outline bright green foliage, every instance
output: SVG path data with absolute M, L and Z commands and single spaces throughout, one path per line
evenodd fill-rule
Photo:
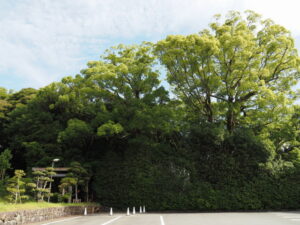
M 67 175 L 68 178 L 73 178 L 75 182 L 74 183 L 75 191 L 75 197 L 76 203 L 78 200 L 78 186 L 80 186 L 87 192 L 88 192 L 88 188 L 90 177 L 90 175 L 86 169 L 78 162 L 72 162 L 70 165 L 69 173 Z
M 13 109 L 17 107 L 20 107 L 25 105 L 30 101 L 36 96 L 37 90 L 32 88 L 25 88 L 23 89 L 22 89 L 18 92 L 10 94 L 8 100 L 10 104 L 11 104 Z
M 235 126 L 256 125 L 265 125 L 288 113 L 288 107 L 293 100 L 291 87 L 296 84 L 299 74 L 300 61 L 290 33 L 283 27 L 274 23 L 270 20 L 263 20 L 255 13 L 248 11 L 245 19 L 239 12 L 230 12 L 223 22 L 219 17 L 214 23 L 210 24 L 210 29 L 201 31 L 200 33 L 186 36 L 170 36 L 156 44 L 156 51 L 162 63 L 168 69 L 168 80 L 175 88 L 176 93 L 187 105 L 198 113 L 199 117 L 204 117 L 210 122 L 224 120 L 230 132 Z
M 166 104 L 169 100 L 167 91 L 160 85 L 159 77 L 159 73 L 155 68 L 155 58 L 152 53 L 152 44 L 146 43 L 139 46 L 119 46 L 108 51 L 103 57 L 104 61 L 94 62 L 89 62 L 89 68 L 82 71 L 89 84 L 93 84 L 93 89 L 98 90 L 98 95 L 101 95 L 107 111 L 108 115 L 101 119 L 106 119 L 104 124 L 98 127 L 98 136 L 116 134 L 122 132 L 125 136 L 132 132 L 142 132 L 142 130 L 153 129 L 153 132 L 157 132 L 156 129 L 169 129 L 168 121 L 174 116 Z
M 8 110 L 11 105 L 12 104 L 8 101 L 10 94 L 5 88 L 0 87 L 0 119 L 4 119 L 5 118 L 5 114 L 6 114 Z
M 56 174 L 54 171 L 55 170 L 51 167 L 48 167 L 44 169 L 46 170 L 38 170 L 33 172 L 35 182 L 34 189 L 35 194 L 36 192 L 36 197 L 37 201 L 44 201 L 45 197 L 49 198 L 50 197 L 52 196 L 51 189 L 50 191 L 51 184 L 53 181 L 52 177 Z
M 10 150 L 9 149 L 5 149 L 0 155 L 0 179 L 3 181 L 4 180 L 7 169 L 10 169 L 11 167 L 11 165 L 10 160 L 12 159 L 12 155 Z
M 74 178 L 70 177 L 64 177 L 65 178 L 62 178 L 60 186 L 59 184 L 60 191 L 61 189 L 61 194 L 63 199 L 67 199 L 69 204 L 71 202 L 73 191 L 73 186 L 77 185 L 78 181 Z
M 109 123 L 106 123 L 100 126 L 97 130 L 97 134 L 98 136 L 111 135 L 117 134 L 122 132 L 123 131 L 123 127 L 119 124 L 114 124 L 114 122 L 110 121 L 107 122 Z
M 111 97 L 125 99 L 141 99 L 153 94 L 152 93 L 159 83 L 158 79 L 159 73 L 151 68 L 153 67 L 155 57 L 151 53 L 151 44 L 144 44 L 140 46 L 125 46 L 121 45 L 115 48 L 113 48 L 107 51 L 105 56 L 103 56 L 104 62 L 98 61 L 88 63 L 89 68 L 82 71 L 83 73 L 89 80 L 94 82 L 99 88 L 103 88 L 105 92 L 104 93 L 107 98 Z
M 11 178 L 8 180 L 7 189 L 7 190 L 10 194 L 8 197 L 9 200 L 15 203 L 22 203 L 22 199 L 28 199 L 28 196 L 24 194 L 26 190 L 25 187 L 26 183 L 23 180 L 24 175 L 25 177 L 25 172 L 22 170 L 15 170 L 15 175 Z

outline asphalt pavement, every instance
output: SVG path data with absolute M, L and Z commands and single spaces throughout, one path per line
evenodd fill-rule
M 296 225 L 300 225 L 300 211 L 296 211 L 292 212 L 254 212 L 226 213 L 185 213 L 159 214 L 153 213 L 139 214 L 127 216 L 126 214 L 114 214 L 112 217 L 107 214 L 99 214 L 65 218 L 46 222 L 36 223 L 33 225 Z

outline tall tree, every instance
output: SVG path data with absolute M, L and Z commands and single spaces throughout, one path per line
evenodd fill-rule
M 172 112 L 167 110 L 169 101 L 168 92 L 160 85 L 159 72 L 155 67 L 156 59 L 152 52 L 152 46 L 149 42 L 138 46 L 125 46 L 121 45 L 111 49 L 106 52 L 101 61 L 88 62 L 88 69 L 81 71 L 89 84 L 98 92 L 95 96 L 95 101 L 98 97 L 104 104 L 105 110 L 108 112 L 106 116 L 98 116 L 97 119 L 105 119 L 106 127 L 100 127 L 97 133 L 102 135 L 104 129 L 109 128 L 113 133 L 122 131 L 126 135 L 127 131 L 133 135 L 149 128 L 159 127 L 168 129 L 168 120 L 163 120 L 171 117 Z M 123 125 L 126 129 L 121 128 Z
M 237 125 L 248 124 L 254 121 L 266 124 L 272 122 L 273 116 L 284 115 L 287 105 L 291 104 L 292 86 L 296 84 L 299 77 L 299 69 L 300 61 L 290 32 L 270 20 L 264 20 L 258 15 L 251 11 L 246 11 L 245 17 L 237 12 L 230 12 L 223 22 L 218 15 L 217 20 L 210 25 L 210 29 L 206 29 L 197 34 L 185 36 L 180 35 L 170 36 L 156 44 L 156 52 L 162 64 L 166 66 L 168 73 L 168 80 L 175 88 L 176 94 L 191 108 L 210 122 L 224 120 L 229 131 L 233 130 Z

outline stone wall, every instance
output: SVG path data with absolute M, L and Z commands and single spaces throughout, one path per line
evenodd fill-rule
M 66 206 L 64 207 L 59 207 L 45 208 L 33 210 L 23 210 L 11 212 L 6 212 L 0 213 L 0 225 L 15 225 L 31 223 L 43 221 L 66 216 L 75 215 L 83 215 L 84 213 L 85 208 L 87 208 L 87 212 L 88 214 L 100 212 L 100 207 L 96 206 Z

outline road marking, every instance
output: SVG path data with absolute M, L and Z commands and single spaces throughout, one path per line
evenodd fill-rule
M 83 216 L 78 216 L 80 217 L 75 217 L 67 219 L 56 221 L 51 222 L 43 224 L 40 225 L 47 225 L 61 222 L 72 220 L 82 217 Z
M 165 225 L 164 221 L 163 216 L 160 216 L 161 225 Z
M 123 216 L 119 216 L 117 217 L 102 224 L 100 225 L 106 225 L 111 223 L 121 218 Z

